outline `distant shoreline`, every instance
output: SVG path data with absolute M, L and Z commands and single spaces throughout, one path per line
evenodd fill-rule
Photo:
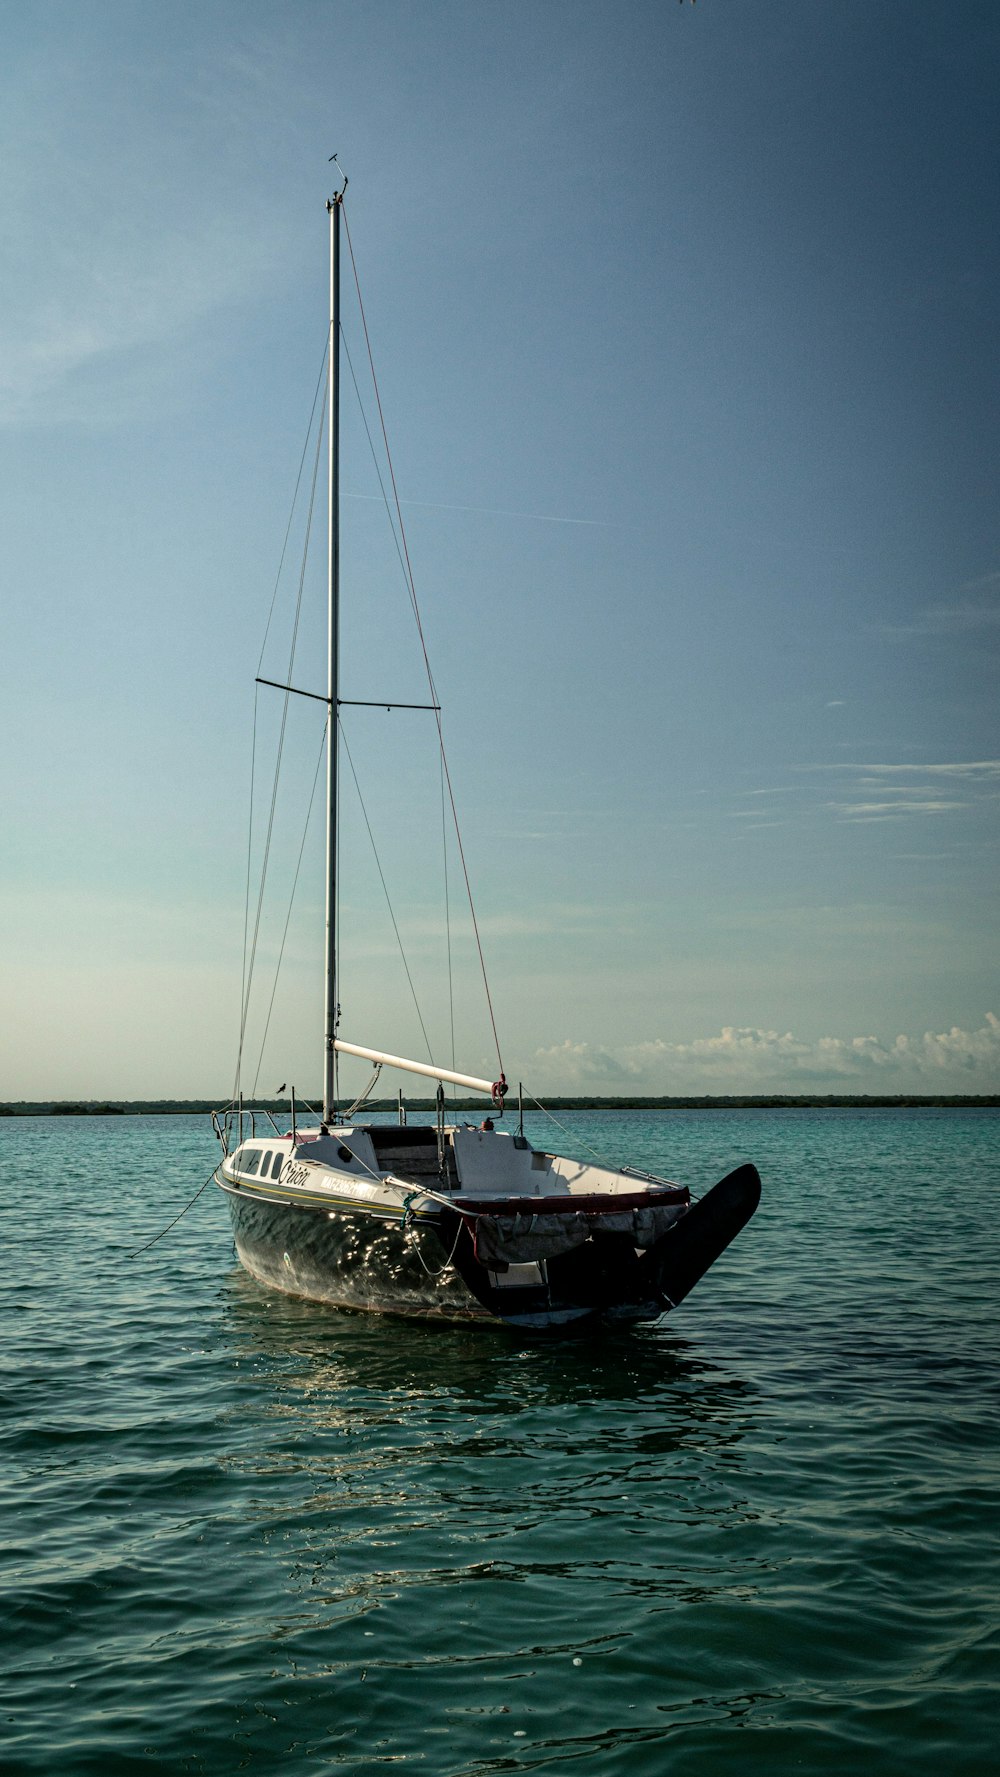
M 545 1109 L 569 1111 L 703 1110 L 885 1108 L 1000 1108 L 1000 1095 L 943 1095 L 754 1094 L 742 1095 L 633 1096 L 629 1097 L 552 1095 L 546 1098 Z M 13 1101 L 0 1103 L 0 1117 L 171 1115 L 209 1115 L 220 1106 L 212 1100 L 166 1100 L 152 1101 L 104 1100 L 82 1101 Z M 243 1109 L 287 1117 L 291 1115 L 289 1100 L 263 1099 L 245 1102 Z M 480 1098 L 449 1100 L 448 1113 L 474 1111 L 482 1115 L 489 1102 Z M 430 1114 L 436 1110 L 434 1099 L 410 1099 L 405 1102 L 408 1113 Z M 365 1112 L 390 1113 L 397 1111 L 396 1098 L 370 1101 Z M 299 1100 L 299 1110 L 304 1120 L 312 1115 Z M 516 1104 L 508 1100 L 507 1115 L 516 1112 Z M 530 1112 L 537 1107 L 531 1104 L 524 1107 Z

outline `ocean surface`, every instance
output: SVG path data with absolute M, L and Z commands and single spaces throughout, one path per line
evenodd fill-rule
M 639 1162 L 703 1190 L 745 1158 L 759 1165 L 765 1193 L 756 1219 L 678 1311 L 651 1329 L 555 1343 L 352 1315 L 267 1293 L 235 1265 L 224 1198 L 210 1185 L 170 1234 L 132 1258 L 186 1203 L 215 1165 L 215 1142 L 202 1119 L 121 1117 L 1 1120 L 3 1556 L 0 1766 L 6 1775 L 375 1772 L 410 1766 L 440 1777 L 549 1772 L 575 1777 L 754 1777 L 789 1771 L 972 1777 L 996 1770 L 1000 1679 L 998 1504 L 1000 1112 L 929 1110 L 560 1113 L 571 1137 L 525 1120 L 541 1145 Z

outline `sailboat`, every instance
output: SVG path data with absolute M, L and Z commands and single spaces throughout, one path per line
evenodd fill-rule
M 510 1091 L 501 1065 L 494 1081 L 345 1040 L 339 1034 L 337 933 L 338 715 L 341 703 L 338 668 L 339 602 L 339 461 L 340 241 L 345 181 L 328 205 L 330 242 L 330 334 L 327 376 L 329 487 L 325 1017 L 322 1113 L 300 1128 L 293 1094 L 290 1128 L 282 1133 L 272 1118 L 234 1103 L 214 1118 L 223 1153 L 214 1179 L 228 1200 L 238 1259 L 255 1278 L 276 1290 L 342 1308 L 445 1321 L 496 1323 L 533 1331 L 556 1333 L 653 1321 L 679 1304 L 749 1220 L 760 1201 L 760 1178 L 753 1165 L 743 1164 L 695 1201 L 688 1187 L 628 1164 L 617 1169 L 539 1149 L 524 1136 L 522 1116 L 516 1129 L 500 1128 Z M 337 1110 L 337 1057 L 344 1055 L 405 1072 L 436 1082 L 436 1117 L 424 1123 L 386 1123 Z M 444 1085 L 485 1097 L 487 1113 L 479 1124 L 448 1120 Z

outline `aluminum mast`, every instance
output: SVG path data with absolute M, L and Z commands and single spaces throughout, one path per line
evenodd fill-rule
M 329 645 L 328 688 L 326 887 L 325 946 L 325 1031 L 323 1121 L 330 1122 L 335 1114 L 336 1086 L 336 1031 L 338 1019 L 336 966 L 338 730 L 339 694 L 339 364 L 340 310 L 339 240 L 341 207 L 346 181 L 343 187 L 327 204 L 330 220 L 330 330 L 328 360 L 328 629 Z

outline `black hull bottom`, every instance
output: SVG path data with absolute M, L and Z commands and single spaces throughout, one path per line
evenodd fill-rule
M 267 1201 L 227 1185 L 237 1255 L 246 1269 L 263 1283 L 283 1292 L 343 1308 L 445 1321 L 499 1321 L 521 1328 L 557 1332 L 581 1329 L 590 1324 L 621 1325 L 654 1320 L 681 1301 L 751 1217 L 761 1196 L 757 1169 L 747 1164 L 720 1182 L 650 1249 L 638 1254 L 627 1235 L 594 1233 L 584 1245 L 546 1260 L 544 1280 L 515 1286 L 477 1261 L 469 1230 L 456 1211 L 443 1210 L 437 1222 L 415 1224 L 363 1210 L 344 1210 Z
M 485 1320 L 492 1317 L 469 1292 L 449 1258 L 449 1251 L 435 1227 L 404 1228 L 401 1218 L 390 1218 L 363 1211 L 329 1211 L 321 1207 L 270 1202 L 227 1188 L 237 1254 L 244 1267 L 260 1281 L 283 1292 L 343 1308 L 447 1320 Z

